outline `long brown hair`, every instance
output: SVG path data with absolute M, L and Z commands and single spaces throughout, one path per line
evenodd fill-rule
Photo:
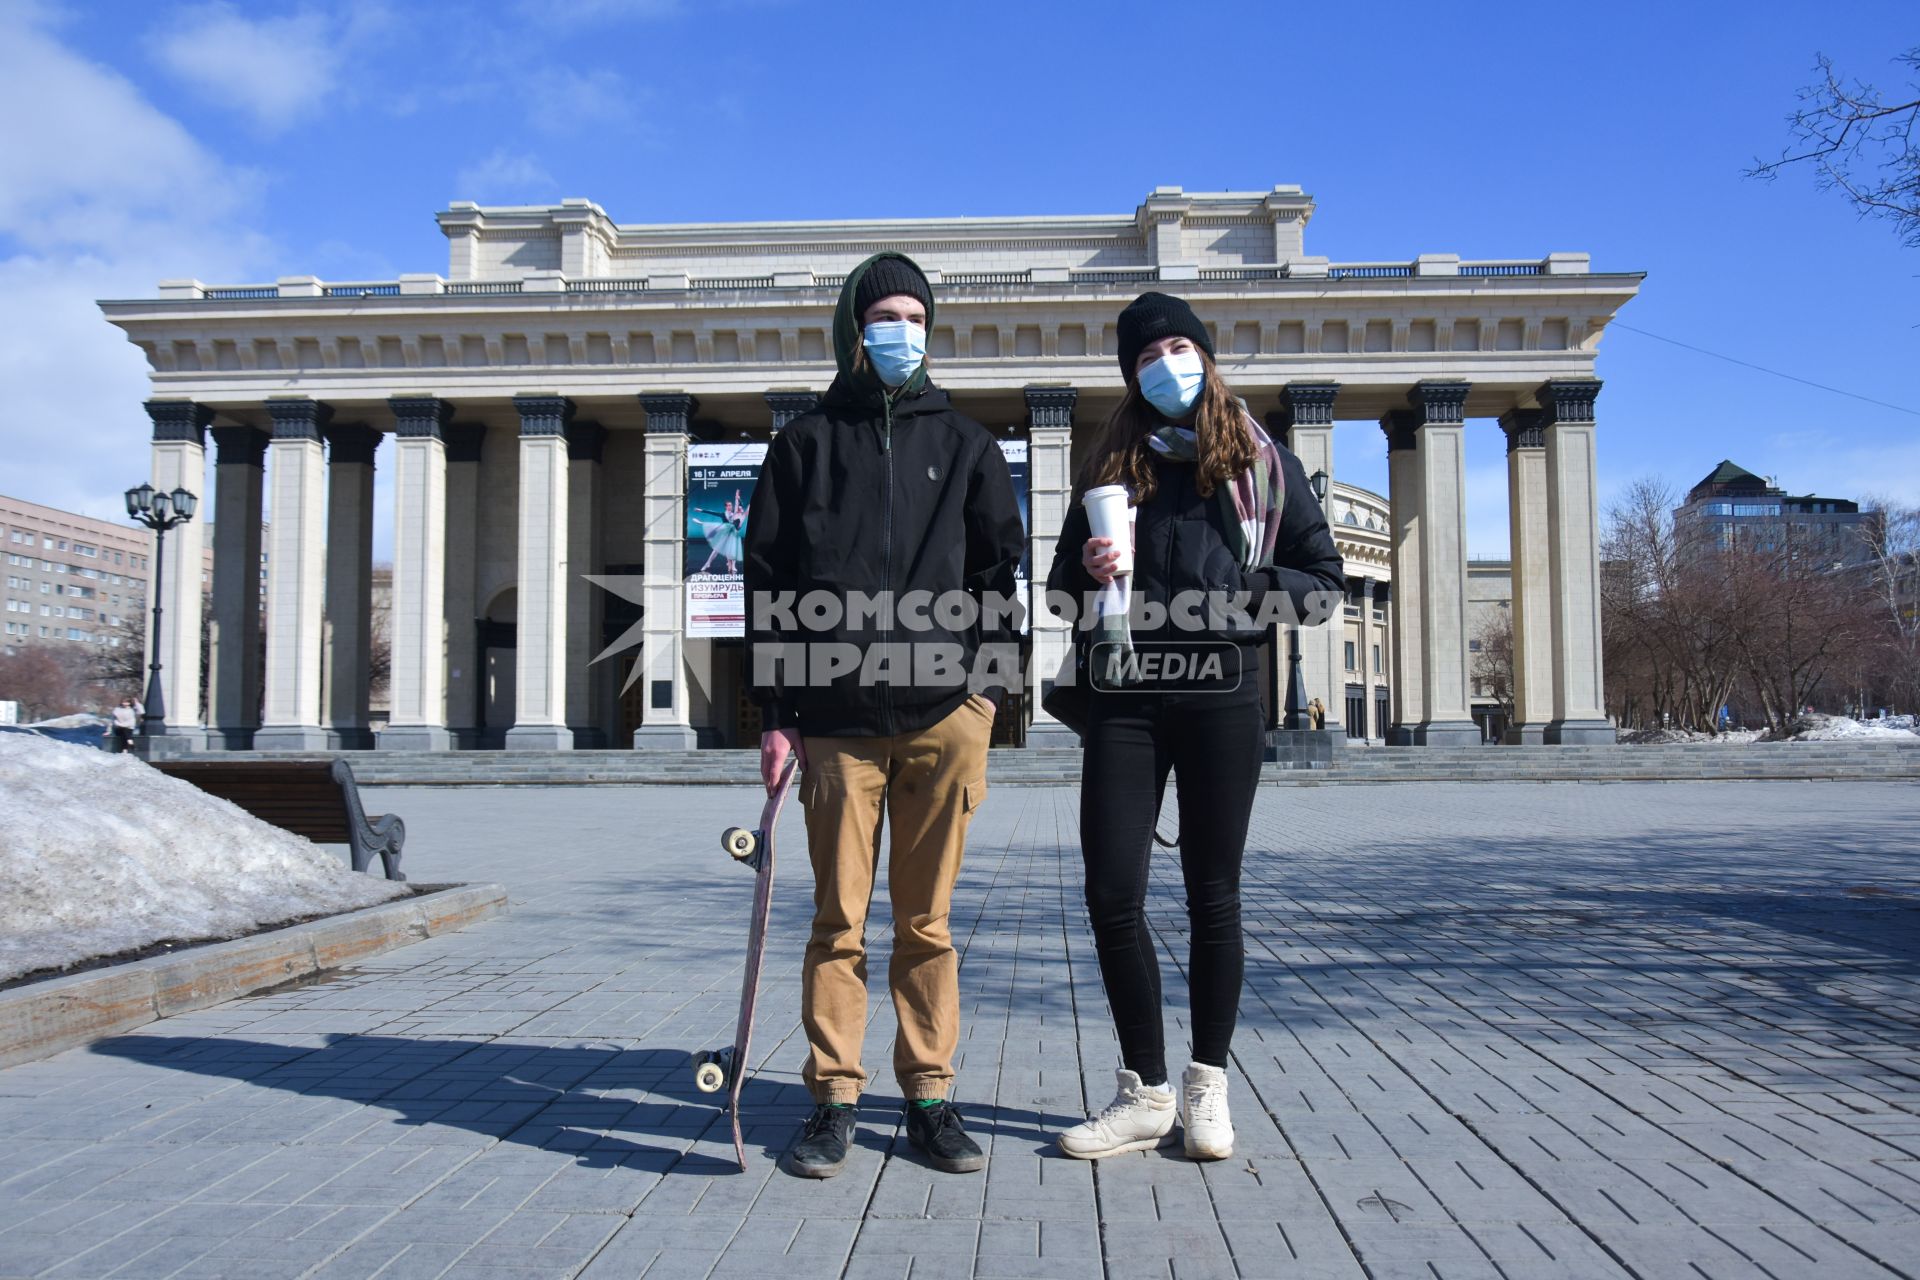
M 1165 420 L 1142 396 L 1136 375 L 1128 373 L 1126 395 L 1107 420 L 1101 438 L 1083 473 L 1080 489 L 1123 483 L 1131 488 L 1136 506 L 1150 499 L 1157 488 L 1152 450 L 1146 440 Z M 1192 426 L 1197 437 L 1196 487 L 1202 496 L 1211 496 L 1219 483 L 1227 482 L 1251 468 L 1257 456 L 1254 440 L 1246 425 L 1245 410 L 1205 351 L 1195 346 L 1206 377 Z

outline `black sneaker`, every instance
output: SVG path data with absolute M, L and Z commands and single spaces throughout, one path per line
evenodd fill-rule
M 818 1104 L 803 1124 L 800 1134 L 783 1158 L 785 1170 L 796 1177 L 828 1178 L 840 1173 L 846 1162 L 855 1129 L 857 1112 L 855 1107 Z
M 950 1173 L 976 1172 L 984 1168 L 986 1158 L 980 1146 L 964 1132 L 961 1114 L 955 1106 L 945 1100 L 925 1106 L 910 1102 L 906 1106 L 907 1134 L 910 1142 L 924 1154 L 936 1169 Z

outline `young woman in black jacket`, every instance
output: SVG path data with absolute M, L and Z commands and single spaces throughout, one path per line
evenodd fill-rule
M 1178 1117 L 1189 1157 L 1211 1159 L 1230 1156 L 1233 1143 L 1225 1072 L 1242 980 L 1244 950 L 1239 905 L 1242 856 L 1263 753 L 1264 723 L 1256 656 L 1268 616 L 1318 618 L 1345 589 L 1342 562 L 1297 457 L 1267 437 L 1218 374 L 1208 332 L 1184 301 L 1149 292 L 1123 310 L 1117 327 L 1126 394 L 1083 472 L 1056 548 L 1048 589 L 1080 604 L 1085 676 L 1092 684 L 1084 743 L 1081 823 L 1088 909 L 1123 1057 L 1113 1104 L 1058 1138 L 1064 1154 L 1090 1159 L 1169 1143 Z M 1175 775 L 1180 815 L 1180 852 L 1190 921 L 1192 1058 L 1177 1096 L 1167 1080 L 1156 947 L 1143 910 L 1154 825 L 1169 770 Z M 1082 498 L 1089 487 L 1125 485 L 1134 509 L 1133 570 L 1116 578 L 1119 550 L 1109 538 L 1094 537 Z

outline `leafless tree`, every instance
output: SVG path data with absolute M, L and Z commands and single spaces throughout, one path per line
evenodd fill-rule
M 23 644 L 15 653 L 0 653 L 0 699 L 19 702 L 21 721 L 28 722 L 61 716 L 92 708 L 95 704 L 86 655 L 68 645 L 44 643 Z
M 1870 687 L 1904 711 L 1920 710 L 1920 507 L 1899 503 L 1891 498 L 1869 495 L 1862 502 L 1865 517 L 1859 530 L 1871 559 L 1865 568 L 1871 596 L 1884 621 L 1884 641 L 1878 655 L 1880 659 L 1860 681 L 1863 692 Z M 1863 708 L 1869 699 L 1861 697 Z
M 1915 141 L 1916 116 L 1920 116 L 1920 46 L 1898 55 L 1893 61 L 1906 69 L 1907 84 L 1891 95 L 1839 73 L 1825 54 L 1815 60 L 1820 81 L 1801 89 L 1798 108 L 1787 118 L 1791 140 L 1773 162 L 1756 161 L 1746 176 L 1771 180 L 1789 166 L 1811 165 L 1822 188 L 1839 189 L 1861 216 L 1889 219 L 1904 244 L 1920 248 L 1920 150 Z
M 1666 481 L 1642 477 L 1610 508 L 1603 543 L 1602 607 L 1608 706 L 1622 727 L 1669 726 L 1717 733 L 1719 709 L 1726 704 L 1739 673 L 1734 637 L 1751 602 L 1743 600 L 1732 582 L 1712 570 L 1710 558 L 1686 544 L 1672 519 L 1677 497 Z
M 1500 704 L 1506 721 L 1511 723 L 1515 714 L 1514 641 L 1511 609 L 1497 609 L 1488 614 L 1472 638 L 1478 642 L 1478 648 L 1472 654 L 1470 678 Z

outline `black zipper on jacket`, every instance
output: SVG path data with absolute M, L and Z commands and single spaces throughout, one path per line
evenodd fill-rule
M 892 636 L 891 611 L 893 604 L 891 595 L 892 581 L 891 568 L 892 556 L 894 459 L 891 450 L 891 433 L 892 429 L 891 396 L 882 391 L 883 419 L 882 451 L 885 463 L 885 508 L 883 520 L 883 593 L 888 602 L 888 611 L 883 618 L 883 644 L 890 645 Z M 884 733 L 890 737 L 894 731 L 891 703 L 891 676 L 888 680 L 880 682 Z M 889 672 L 893 666 L 889 659 Z

